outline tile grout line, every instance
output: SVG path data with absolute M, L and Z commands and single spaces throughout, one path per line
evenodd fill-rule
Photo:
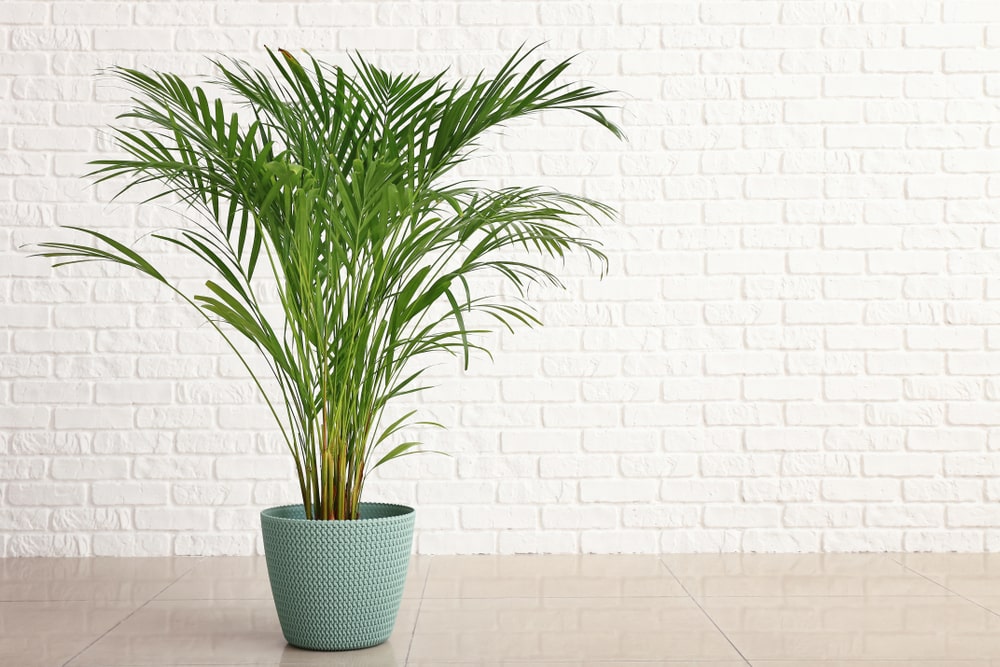
M 414 640 L 425 595 L 430 572 L 433 565 L 433 556 L 428 556 L 428 564 L 421 590 L 421 594 L 419 599 L 412 632 L 411 633 L 403 663 L 404 667 L 410 663 L 410 654 L 412 650 L 412 644 Z
M 716 622 L 680 580 L 661 556 L 658 556 L 658 560 L 667 570 L 677 583 L 710 622 L 720 633 L 746 664 L 752 667 L 752 663 L 748 659 Z
M 62 667 L 70 667 L 71 663 L 92 647 L 103 638 L 112 632 L 137 613 L 143 609 L 165 591 L 190 573 L 194 568 L 203 558 L 200 557 L 195 559 L 191 566 L 174 580 L 167 584 L 161 589 L 140 605 L 131 611 L 123 618 L 103 633 L 98 636 L 79 651 L 62 663 Z
M 962 599 L 996 616 L 1000 616 L 1000 612 L 995 611 L 972 599 L 950 588 L 915 569 L 898 560 L 893 556 L 889 556 L 892 560 L 905 569 L 925 579 L 949 592 L 949 593 Z

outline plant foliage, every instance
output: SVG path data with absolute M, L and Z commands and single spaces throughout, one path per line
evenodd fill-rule
M 481 74 L 470 82 L 447 83 L 444 72 L 432 77 L 388 73 L 355 54 L 351 72 L 310 58 L 301 61 L 285 50 L 269 51 L 270 67 L 266 71 L 237 60 L 214 60 L 221 77 L 211 81 L 242 102 L 243 114 L 174 74 L 115 67 L 111 73 L 133 91 L 132 103 L 112 132 L 126 156 L 93 161 L 96 182 L 127 177 L 117 196 L 141 184 L 155 184 L 153 199 L 174 194 L 197 213 L 188 226 L 151 235 L 202 260 L 215 274 L 196 295 L 183 292 L 138 251 L 96 230 L 71 227 L 89 238 L 86 243 L 47 242 L 39 245 L 56 266 L 102 260 L 128 266 L 166 285 L 217 329 L 253 376 L 293 456 L 308 519 L 355 519 L 366 475 L 388 461 L 420 451 L 417 441 L 394 444 L 407 425 L 422 424 L 412 411 L 386 425 L 381 418 L 390 401 L 421 391 L 425 355 L 442 351 L 462 355 L 467 366 L 470 349 L 481 349 L 467 324 L 471 312 L 488 314 L 507 327 L 538 322 L 527 308 L 496 296 L 473 294 L 471 276 L 497 275 L 523 295 L 531 283 L 561 284 L 557 276 L 533 259 L 561 258 L 577 250 L 606 263 L 596 243 L 580 234 L 581 223 L 608 215 L 611 210 L 596 201 L 540 187 L 486 188 L 447 176 L 472 155 L 482 134 L 507 122 L 545 110 L 566 109 L 583 115 L 621 137 L 621 130 L 605 116 L 601 89 L 559 81 L 571 61 L 527 63 L 533 50 L 519 49 L 491 78 Z M 276 382 L 268 392 L 234 342 L 237 333 L 259 350 Z M 260 280 L 276 283 L 281 316 L 266 316 L 260 300 Z

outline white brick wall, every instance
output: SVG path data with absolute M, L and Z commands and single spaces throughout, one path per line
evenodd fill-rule
M 469 73 L 492 65 L 521 42 L 549 41 L 543 52 L 554 59 L 582 50 L 575 74 L 619 91 L 630 141 L 621 145 L 576 119 L 555 115 L 508 131 L 491 145 L 503 152 L 468 169 L 491 182 L 544 182 L 605 200 L 621 209 L 621 218 L 598 233 L 611 255 L 611 274 L 603 283 L 574 264 L 568 293 L 539 293 L 539 311 L 549 327 L 513 337 L 497 333 L 496 364 L 480 358 L 469 373 L 442 369 L 424 407 L 452 427 L 431 442 L 455 456 L 414 458 L 390 468 L 368 488 L 368 498 L 417 503 L 420 552 L 1000 550 L 1000 254 L 1000 3 L 957 0 L 853 1 L 503 2 L 270 2 L 6 0 L 0 10 L 0 555 L 136 555 L 250 553 L 258 549 L 256 514 L 262 506 L 296 500 L 290 464 L 274 441 L 265 410 L 226 350 L 162 289 L 95 266 L 56 274 L 18 247 L 53 235 L 56 224 L 96 225 L 130 241 L 171 219 L 162 209 L 107 204 L 111 187 L 89 188 L 78 178 L 86 162 L 110 148 L 100 129 L 120 107 L 121 91 L 92 75 L 102 65 L 152 66 L 189 74 L 209 72 L 204 56 L 218 52 L 258 59 L 264 45 L 300 48 L 343 62 L 345 50 L 358 48 L 388 67 Z

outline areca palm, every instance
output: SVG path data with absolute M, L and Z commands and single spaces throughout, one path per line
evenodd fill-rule
M 154 185 L 152 199 L 172 194 L 197 212 L 185 226 L 151 235 L 200 259 L 216 274 L 195 295 L 182 291 L 139 251 L 99 231 L 75 227 L 88 241 L 43 243 L 41 254 L 61 265 L 90 261 L 122 263 L 164 284 L 205 317 L 241 359 L 263 395 L 294 458 L 307 519 L 355 519 L 365 478 L 383 463 L 421 450 L 418 442 L 396 442 L 405 427 L 424 423 L 413 411 L 383 424 L 388 403 L 423 390 L 424 357 L 442 351 L 462 356 L 467 366 L 470 351 L 479 348 L 469 314 L 487 314 L 506 327 L 539 323 L 528 307 L 495 294 L 478 295 L 469 283 L 475 276 L 498 276 L 522 295 L 532 283 L 561 284 L 543 260 L 579 251 L 605 263 L 599 245 L 582 234 L 581 224 L 610 214 L 606 206 L 581 196 L 538 187 L 487 188 L 448 176 L 471 156 L 484 133 L 509 121 L 543 111 L 561 109 L 579 113 L 621 137 L 620 129 L 604 115 L 603 90 L 559 81 L 571 61 L 527 63 L 532 50 L 519 50 L 492 76 L 480 75 L 470 82 L 447 83 L 444 73 L 429 77 L 387 73 L 356 54 L 351 70 L 271 50 L 267 71 L 236 60 L 214 60 L 220 76 L 212 81 L 243 103 L 239 112 L 174 74 L 116 67 L 112 73 L 134 92 L 129 110 L 118 117 L 129 122 L 112 130 L 125 156 L 94 161 L 92 175 L 98 182 L 126 177 L 119 195 L 139 185 Z M 265 381 L 237 344 L 238 334 L 259 350 L 274 381 Z M 261 280 L 276 284 L 280 315 L 268 315 L 259 298 Z

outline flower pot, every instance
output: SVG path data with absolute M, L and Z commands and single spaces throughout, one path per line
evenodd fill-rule
M 360 503 L 360 520 L 306 520 L 302 504 L 268 508 L 260 514 L 267 567 L 273 596 L 282 631 L 289 644 L 306 649 L 334 651 L 370 647 L 386 641 L 391 634 L 401 602 L 405 579 L 410 557 L 415 513 L 413 508 L 394 504 Z

